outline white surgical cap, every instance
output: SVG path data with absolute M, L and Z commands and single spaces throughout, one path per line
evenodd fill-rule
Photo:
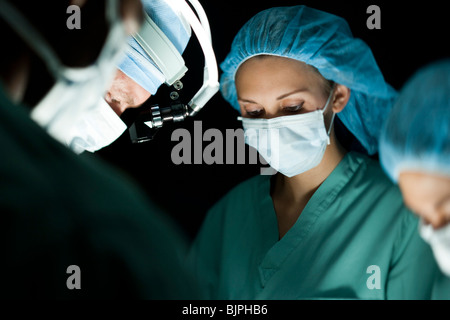
M 380 159 L 384 168 L 392 180 L 396 182 L 400 173 L 405 170 L 430 172 L 450 176 L 450 58 L 429 65 L 421 69 L 406 83 L 385 124 L 380 139 Z
M 155 94 L 160 85 L 165 82 L 164 76 L 152 60 L 133 37 L 128 38 L 128 45 L 125 53 L 125 57 L 119 66 L 119 69 L 150 93 Z M 143 8 L 149 16 L 164 33 L 181 54 L 186 47 L 191 35 L 191 30 L 189 25 L 178 12 L 176 12 L 163 0 L 142 0 Z
M 239 112 L 235 82 L 236 71 L 243 62 L 256 55 L 273 55 L 295 59 L 315 67 L 327 79 L 351 88 L 351 97 L 346 107 L 338 116 L 344 124 L 362 144 L 369 154 L 375 154 L 378 149 L 378 139 L 383 121 L 387 115 L 397 94 L 393 88 L 386 83 L 370 49 L 362 40 L 354 38 L 346 21 L 334 15 L 304 6 L 276 7 L 260 12 L 244 25 L 234 39 L 231 50 L 221 67 L 224 72 L 221 77 L 221 90 L 223 97 Z

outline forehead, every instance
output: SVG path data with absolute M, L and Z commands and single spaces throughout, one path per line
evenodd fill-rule
M 313 73 L 313 67 L 309 66 L 304 62 L 289 58 L 277 56 L 265 55 L 259 55 L 250 58 L 243 62 L 238 68 L 236 72 L 236 80 L 248 74 L 269 72 L 272 73 L 287 72 L 291 74 L 295 73 L 299 73 L 309 75 L 309 73 Z
M 399 176 L 399 185 L 405 198 L 405 200 L 411 203 L 419 203 L 424 201 L 429 202 L 436 202 L 442 200 L 447 197 L 450 197 L 450 177 L 431 173 L 416 171 L 404 171 Z
M 262 55 L 253 57 L 247 60 L 237 69 L 235 80 L 237 93 L 248 92 L 254 93 L 259 92 L 275 91 L 278 89 L 283 89 L 303 87 L 309 89 L 319 86 L 323 80 L 320 74 L 312 67 L 300 61 L 283 57 Z

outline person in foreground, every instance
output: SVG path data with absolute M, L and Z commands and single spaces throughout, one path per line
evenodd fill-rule
M 450 298 L 450 98 L 450 59 L 435 62 L 422 68 L 406 83 L 396 103 L 385 124 L 380 140 L 380 156 L 381 162 L 388 175 L 394 182 L 398 183 L 406 205 L 420 217 L 419 232 L 423 239 L 430 244 L 437 262 L 444 275 L 436 283 L 436 298 Z
M 69 128 L 98 102 L 113 75 L 126 42 L 125 26 L 136 25 L 142 12 L 139 1 L 130 0 L 112 1 L 60 1 L 45 5 L 40 2 L 0 0 L 0 24 L 5 40 L 9 45 L 0 64 L 0 145 L 2 149 L 0 160 L 0 206 L 2 231 L 1 297 L 10 299 L 23 298 L 57 299 L 88 298 L 169 299 L 194 299 L 200 297 L 189 268 L 182 259 L 187 248 L 186 240 L 175 226 L 146 195 L 125 177 L 103 162 L 91 157 L 80 158 L 62 143 L 69 133 Z M 74 31 L 66 28 L 66 7 L 74 3 L 80 5 L 83 19 L 82 29 Z M 26 97 L 30 89 L 40 98 L 36 104 Z
M 258 175 L 242 183 L 231 191 L 210 210 L 187 258 L 194 263 L 197 276 L 209 298 L 216 299 L 429 299 L 438 270 L 430 249 L 417 233 L 418 220 L 404 206 L 400 192 L 384 174 L 378 162 L 365 155 L 344 149 L 334 133 L 335 115 L 371 155 L 377 152 L 381 124 L 391 108 L 397 94 L 385 81 L 368 46 L 362 41 L 353 37 L 346 21 L 333 15 L 304 6 L 270 8 L 262 11 L 247 22 L 235 37 L 229 54 L 222 64 L 221 91 L 225 99 L 241 113 L 247 143 L 256 149 L 278 173 L 274 176 Z

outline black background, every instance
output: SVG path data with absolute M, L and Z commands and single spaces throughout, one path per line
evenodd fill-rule
M 355 37 L 362 39 L 370 46 L 386 81 L 399 90 L 410 76 L 419 68 L 433 61 L 449 56 L 448 49 L 449 35 L 448 18 L 450 14 L 444 2 L 422 1 L 407 2 L 391 1 L 283 1 L 229 0 L 225 1 L 207 0 L 200 0 L 208 16 L 212 31 L 213 45 L 218 63 L 222 62 L 228 53 L 233 38 L 243 24 L 255 14 L 264 9 L 276 6 L 288 6 L 302 4 L 338 15 L 346 19 Z M 171 151 L 178 141 L 171 141 L 171 132 L 177 128 L 185 128 L 193 134 L 194 121 L 202 121 L 203 132 L 210 128 L 217 128 L 225 134 L 225 129 L 241 128 L 237 119 L 238 113 L 228 105 L 219 92 L 202 110 L 197 116 L 180 123 L 165 125 L 157 134 L 153 141 L 137 145 L 131 143 L 127 131 L 112 145 L 94 154 L 113 164 L 141 185 L 148 196 L 164 208 L 186 233 L 189 238 L 194 237 L 208 209 L 212 205 L 229 190 L 238 183 L 258 173 L 260 165 L 205 165 L 173 165 L 171 158 Z M 202 84 L 203 57 L 196 38 L 192 37 L 183 56 L 189 71 L 182 80 L 186 88 L 182 90 L 186 104 Z M 365 12 L 372 3 L 381 8 L 381 30 L 369 30 L 366 26 L 366 21 L 370 15 Z M 144 107 L 166 99 L 168 95 L 158 93 L 155 97 L 151 97 Z M 123 114 L 123 119 L 129 124 L 139 111 L 132 110 Z M 210 142 L 203 142 L 203 149 Z

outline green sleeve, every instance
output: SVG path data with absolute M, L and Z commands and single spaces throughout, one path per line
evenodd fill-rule
M 387 299 L 394 300 L 424 300 L 431 299 L 432 290 L 435 279 L 439 272 L 430 247 L 423 240 L 420 236 L 418 230 L 418 218 L 411 212 L 405 208 L 400 212 L 403 216 L 402 223 L 397 240 L 394 245 L 394 251 L 387 283 Z
M 450 277 L 446 276 L 441 271 L 440 273 L 436 279 L 434 284 L 433 291 L 432 299 L 435 300 L 450 300 Z

